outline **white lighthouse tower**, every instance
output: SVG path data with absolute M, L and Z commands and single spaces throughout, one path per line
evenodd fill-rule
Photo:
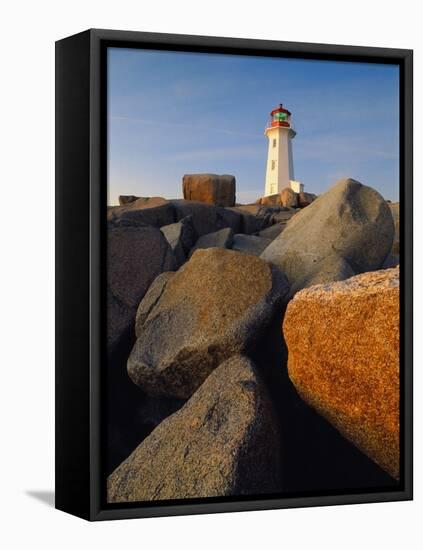
M 297 135 L 291 125 L 291 113 L 280 104 L 277 108 L 271 111 L 270 116 L 270 120 L 265 130 L 265 134 L 269 140 L 265 187 L 265 196 L 276 194 L 281 192 L 284 188 L 288 187 L 292 188 L 295 192 L 303 192 L 304 185 L 294 179 L 294 174 L 292 148 L 292 139 Z

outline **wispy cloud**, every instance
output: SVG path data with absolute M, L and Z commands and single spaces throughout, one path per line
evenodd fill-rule
M 227 147 L 200 149 L 186 150 L 167 155 L 168 160 L 179 161 L 208 160 L 229 159 L 256 158 L 263 159 L 263 152 L 261 148 L 257 146 L 231 146 Z
M 245 132 L 223 128 L 211 127 L 208 123 L 206 129 L 204 125 L 187 122 L 182 122 L 168 121 L 157 119 L 148 119 L 136 117 L 114 115 L 108 118 L 112 121 L 117 121 L 150 125 L 180 128 L 186 128 L 199 131 L 207 130 L 207 132 L 215 132 L 230 135 L 236 135 L 245 137 L 254 138 L 262 140 L 263 139 L 263 135 L 257 132 L 256 133 L 250 132 Z
M 204 103 L 206 103 L 207 99 L 216 99 L 216 96 L 224 97 L 228 93 L 234 90 L 236 83 L 227 74 L 224 80 L 219 81 L 219 86 L 216 88 L 216 81 L 214 77 L 204 75 L 197 76 L 178 78 L 173 81 L 171 85 L 171 90 L 176 98 L 186 100 L 199 100 Z
M 352 136 L 335 134 L 337 135 L 318 135 L 314 139 L 308 138 L 299 139 L 297 143 L 294 142 L 295 152 L 296 159 L 312 160 L 328 158 L 329 154 L 332 159 L 338 162 L 344 158 L 355 158 L 364 161 L 371 159 L 398 160 L 400 152 L 395 150 L 395 145 L 391 144 L 375 143 L 374 139 L 363 136 Z

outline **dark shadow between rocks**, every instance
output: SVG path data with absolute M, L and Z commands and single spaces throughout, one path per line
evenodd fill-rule
M 264 379 L 275 407 L 280 424 L 283 457 L 282 470 L 283 492 L 292 493 L 321 493 L 333 491 L 344 492 L 351 490 L 358 490 L 395 487 L 398 483 L 386 473 L 376 464 L 345 438 L 327 421 L 304 402 L 297 393 L 288 376 L 287 365 L 288 352 L 282 333 L 282 322 L 285 310 L 276 315 L 252 357 Z
M 105 392 L 106 402 L 104 409 L 106 416 L 104 420 L 106 428 L 106 443 L 105 447 L 106 451 L 105 469 L 107 476 L 124 460 L 128 457 L 131 453 L 152 431 L 162 420 L 180 408 L 185 401 L 177 399 L 151 399 L 137 386 L 130 379 L 127 372 L 127 360 L 135 341 L 135 335 L 132 327 L 123 337 L 116 349 L 108 358 L 107 365 L 107 376 Z

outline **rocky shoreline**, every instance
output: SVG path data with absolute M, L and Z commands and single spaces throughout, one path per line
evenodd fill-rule
M 326 491 L 394 486 L 399 476 L 399 317 L 399 264 L 398 204 L 389 204 L 373 189 L 351 179 L 341 180 L 320 197 L 285 189 L 277 196 L 265 197 L 250 205 L 236 205 L 234 176 L 190 175 L 183 177 L 184 199 L 120 197 L 120 206 L 108 208 L 107 439 L 108 501 L 112 502 Z

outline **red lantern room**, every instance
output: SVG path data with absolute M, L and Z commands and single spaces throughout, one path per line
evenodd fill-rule
M 290 128 L 291 114 L 288 110 L 284 108 L 281 103 L 277 108 L 271 111 L 270 115 L 270 119 L 268 127 L 285 127 Z

